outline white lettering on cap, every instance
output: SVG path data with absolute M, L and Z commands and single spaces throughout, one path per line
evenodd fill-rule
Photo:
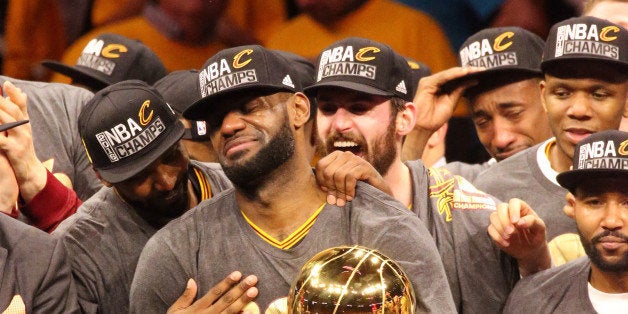
M 140 151 L 145 147 L 156 139 L 167 128 L 158 115 L 151 123 L 143 128 L 135 121 L 130 117 L 126 123 L 121 123 L 116 125 L 109 130 L 95 134 L 97 140 L 112 163 L 128 157 Z

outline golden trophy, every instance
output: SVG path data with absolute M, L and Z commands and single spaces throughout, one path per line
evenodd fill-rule
M 415 301 L 415 296 L 412 285 L 404 272 L 396 262 L 375 250 L 359 246 L 343 246 L 327 249 L 317 254 L 306 263 L 292 284 L 288 298 L 288 313 L 294 314 L 351 313 L 392 313 L 399 314 L 414 313 Z

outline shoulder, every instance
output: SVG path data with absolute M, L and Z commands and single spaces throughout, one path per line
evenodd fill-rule
M 535 145 L 516 154 L 508 158 L 498 162 L 490 166 L 479 174 L 474 182 L 481 183 L 488 181 L 498 179 L 502 179 L 515 176 L 518 174 L 529 176 L 529 165 L 530 155 L 535 156 L 540 145 Z
M 32 249 L 36 252 L 42 248 L 53 248 L 56 244 L 57 240 L 48 234 L 38 229 L 28 225 L 20 221 L 6 215 L 0 213 L 0 229 L 1 237 L 0 244 L 11 252 L 20 252 L 29 251 Z
M 565 264 L 542 271 L 530 276 L 521 279 L 517 284 L 513 291 L 514 295 L 519 295 L 522 297 L 526 294 L 537 294 L 541 295 L 550 293 L 551 291 L 564 289 L 569 286 L 573 285 L 578 280 L 572 280 L 578 277 L 578 275 L 588 271 L 590 266 L 588 257 L 584 256 Z

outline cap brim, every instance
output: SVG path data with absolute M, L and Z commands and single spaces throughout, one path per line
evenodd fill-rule
M 102 178 L 108 182 L 113 183 L 118 183 L 127 180 L 143 170 L 161 156 L 165 152 L 180 140 L 184 132 L 184 127 L 182 123 L 177 120 L 174 126 L 158 146 L 157 148 L 151 149 L 147 149 L 146 153 L 138 158 L 131 160 L 123 164 L 117 164 L 109 168 L 98 168 L 96 169 Z
M 0 132 L 6 131 L 13 128 L 24 124 L 29 122 L 29 120 L 19 120 L 21 121 L 17 121 L 3 124 L 0 125 Z
M 558 183 L 563 187 L 572 192 L 573 192 L 578 185 L 587 180 L 601 178 L 617 178 L 621 177 L 625 178 L 627 174 L 628 176 L 628 171 L 617 169 L 583 169 L 579 170 L 572 170 L 568 171 L 558 174 L 556 178 Z
M 286 87 L 263 85 L 264 86 L 256 85 L 252 86 L 248 85 L 244 85 L 244 86 L 233 88 L 207 96 L 198 100 L 189 106 L 183 113 L 183 117 L 189 120 L 196 120 L 205 121 L 208 114 L 208 110 L 215 104 L 223 103 L 225 99 L 245 94 L 252 96 L 257 94 L 261 95 L 265 95 L 269 93 L 282 92 L 280 91 L 295 92 Z
M 577 61 L 585 62 L 589 64 L 594 63 L 599 63 L 606 64 L 614 66 L 619 66 L 618 71 L 624 71 L 628 70 L 628 63 L 623 61 L 603 58 L 587 55 L 583 55 L 573 54 L 575 55 L 562 56 L 559 58 L 547 60 L 541 62 L 541 68 L 544 73 L 551 67 L 558 66 L 564 63 L 567 65 L 573 65 L 573 62 L 579 62 Z
M 304 92 L 310 95 L 314 95 L 319 88 L 326 87 L 338 87 L 356 91 L 361 92 L 372 95 L 384 96 L 388 96 L 390 97 L 395 96 L 393 93 L 387 92 L 371 86 L 359 83 L 344 81 L 329 81 L 325 82 L 320 82 L 313 85 L 304 89 Z
M 75 66 L 69 66 L 65 64 L 55 61 L 51 60 L 46 60 L 41 62 L 42 65 L 54 71 L 69 77 L 74 81 L 85 85 L 89 87 L 94 89 L 99 90 L 103 88 L 112 84 L 111 82 L 108 82 L 94 76 L 86 70 L 80 68 Z
M 521 76 L 523 80 L 526 77 L 542 76 L 542 71 L 539 69 L 537 70 L 513 67 L 501 67 L 497 68 L 494 68 L 472 73 L 466 75 L 449 81 L 440 86 L 440 93 L 445 94 L 452 92 L 459 87 L 467 84 L 473 81 L 477 82 L 478 85 L 486 81 L 492 81 L 496 79 L 496 77 L 506 75 L 512 75 Z

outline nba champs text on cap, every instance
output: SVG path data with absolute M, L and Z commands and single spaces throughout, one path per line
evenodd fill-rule
M 497 28 L 488 28 L 480 31 L 469 37 L 463 44 L 458 55 L 460 66 L 464 67 L 468 66 L 483 67 L 487 69 L 483 72 L 478 72 L 484 74 L 496 71 L 525 72 L 541 74 L 540 65 L 544 45 L 544 41 L 537 35 L 519 27 L 499 27 Z
M 71 66 L 53 60 L 47 60 L 41 63 L 54 71 L 72 78 L 73 82 L 83 84 L 93 89 L 98 90 L 114 83 L 130 79 L 137 79 L 152 84 L 167 74 L 166 69 L 159 57 L 147 46 L 138 41 L 116 34 L 104 33 L 90 40 L 84 48 L 75 65 Z
M 292 92 L 302 91 L 302 85 L 291 63 L 283 56 L 275 51 L 267 49 L 257 44 L 224 49 L 208 59 L 201 69 L 198 75 L 198 83 L 200 94 L 200 99 L 190 106 L 183 114 L 185 118 L 193 120 L 203 120 L 205 116 L 207 107 L 239 92 L 256 93 L 279 92 L 283 91 Z
M 164 101 L 162 97 L 154 88 L 139 80 L 130 80 L 114 84 L 98 92 L 94 96 L 86 105 L 79 117 L 79 131 L 89 159 L 93 166 L 106 181 L 113 183 L 117 183 L 125 180 L 140 172 L 158 158 L 167 150 L 178 142 L 184 132 L 184 128 L 173 109 Z
M 412 101 L 414 96 L 410 87 L 412 75 L 408 63 L 404 57 L 398 54 L 387 45 L 364 38 L 350 37 L 336 42 L 324 49 L 322 53 L 318 56 L 315 83 L 306 89 L 308 93 L 313 92 L 322 87 L 340 87 L 354 90 L 368 94 L 401 98 L 407 101 Z
M 564 172 L 558 175 L 557 180 L 560 185 L 572 191 L 582 180 L 598 177 L 611 177 L 628 176 L 628 132 L 616 130 L 610 130 L 595 133 L 578 143 L 575 149 L 573 160 L 572 170 Z
M 584 60 L 608 63 L 612 65 L 619 65 L 625 69 L 628 68 L 628 31 L 622 27 L 609 21 L 593 17 L 586 16 L 568 19 L 553 25 L 548 36 L 543 56 L 542 69 L 545 71 L 547 67 L 562 61 Z

